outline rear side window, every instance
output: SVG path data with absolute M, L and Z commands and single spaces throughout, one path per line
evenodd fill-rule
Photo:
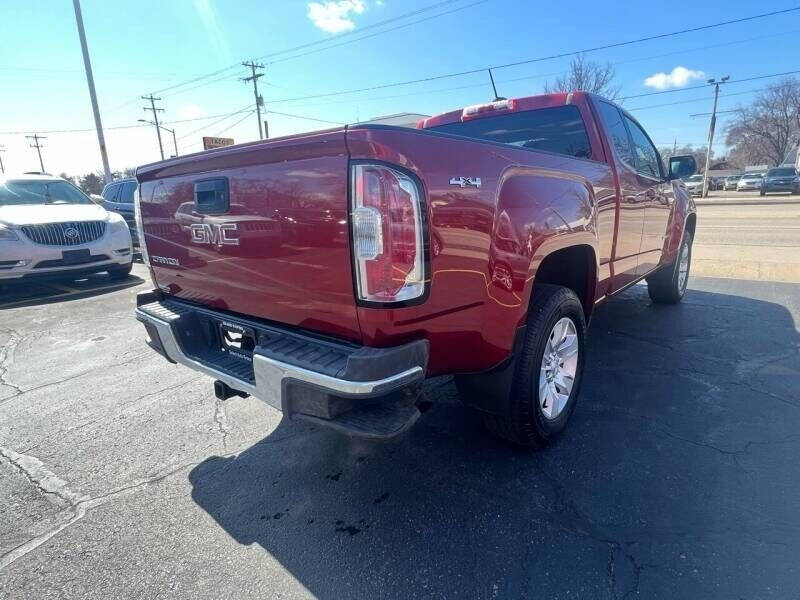
M 123 203 L 133 203 L 134 199 L 134 194 L 137 186 L 137 182 L 127 182 L 121 185 L 121 190 L 119 196 L 118 202 Z
M 539 150 L 581 158 L 590 158 L 592 153 L 584 122 L 576 106 L 561 106 L 513 113 L 441 125 L 429 128 L 431 130 L 471 138 L 495 142 L 532 150 Z
M 597 107 L 601 115 L 608 133 L 609 140 L 617 155 L 621 160 L 632 168 L 635 168 L 635 161 L 627 131 L 622 119 L 622 115 L 616 107 L 606 102 L 598 101 Z

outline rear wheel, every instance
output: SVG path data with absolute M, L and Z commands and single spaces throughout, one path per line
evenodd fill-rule
M 586 327 L 582 305 L 573 291 L 567 288 L 546 284 L 537 284 L 534 289 L 522 351 L 518 357 L 506 414 L 484 416 L 487 428 L 495 434 L 520 446 L 541 447 L 555 440 L 565 427 L 574 408 L 580 388 L 584 361 L 584 346 Z
M 681 247 L 675 259 L 672 263 L 665 265 L 655 273 L 647 278 L 648 292 L 651 299 L 654 303 L 672 304 L 680 302 L 684 295 L 687 286 L 691 262 L 692 242 L 692 236 L 689 231 L 685 231 Z
M 112 281 L 120 281 L 126 279 L 130 275 L 132 268 L 132 263 L 130 263 L 126 266 L 122 267 L 113 267 L 108 269 L 108 273 L 109 277 Z

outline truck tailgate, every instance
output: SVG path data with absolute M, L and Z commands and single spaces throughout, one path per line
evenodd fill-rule
M 348 157 L 343 130 L 339 130 L 237 146 L 141 167 L 137 174 L 140 184 L 142 225 L 152 268 L 159 287 L 172 296 L 211 307 L 361 341 L 354 296 L 348 226 Z

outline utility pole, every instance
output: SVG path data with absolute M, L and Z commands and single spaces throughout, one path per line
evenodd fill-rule
M 104 171 L 105 183 L 109 183 L 112 179 L 99 109 L 95 89 L 92 70 L 80 6 L 79 0 L 73 0 L 74 7 L 86 74 L 93 111 L 97 134 Z
M 731 76 L 725 76 L 718 82 L 714 79 L 710 79 L 706 82 L 714 86 L 714 98 L 709 130 L 707 153 L 703 178 L 702 193 L 702 197 L 707 197 L 708 193 L 708 175 L 710 164 L 715 127 L 716 119 L 716 113 L 719 90 L 719 86 L 729 80 Z
M 161 159 L 164 160 L 164 154 L 161 135 L 160 132 L 160 127 L 158 121 L 158 112 L 163 112 L 164 108 L 157 108 L 155 105 L 155 101 L 160 101 L 162 98 L 156 98 L 151 94 L 148 96 L 142 96 L 142 100 L 149 100 L 151 105 L 150 107 L 142 107 L 146 111 L 152 111 L 156 130 L 158 139 Z
M 263 76 L 263 73 L 257 73 L 255 69 L 263 69 L 264 66 L 253 61 L 243 62 L 242 65 L 251 69 L 252 74 L 250 77 L 242 78 L 243 82 L 253 81 L 254 93 L 256 104 L 256 108 L 259 130 L 259 139 L 264 139 L 261 118 L 261 107 L 264 101 L 258 93 L 257 82 L 258 79 Z
M 39 136 L 35 134 L 31 136 L 24 136 L 28 139 L 33 139 L 34 143 L 29 145 L 32 148 L 36 147 L 40 163 L 41 171 L 44 175 L 45 171 L 41 153 L 41 145 L 38 140 L 47 139 L 46 137 Z
M 674 138 L 673 150 L 672 154 L 673 156 L 676 154 L 677 150 L 677 138 Z
M 6 151 L 5 146 L 1 145 L 0 146 L 0 174 L 4 174 L 5 173 L 3 164 L 2 159 L 2 153 Z

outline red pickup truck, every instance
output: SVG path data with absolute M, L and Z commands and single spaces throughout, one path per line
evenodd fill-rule
M 693 157 L 672 157 L 666 169 L 653 143 L 635 119 L 619 107 L 593 94 L 573 92 L 497 101 L 424 119 L 416 129 L 365 124 L 223 148 L 139 167 L 137 217 L 143 256 L 155 289 L 139 295 L 136 314 L 147 330 L 150 345 L 167 359 L 213 376 L 218 398 L 252 394 L 289 416 L 358 436 L 386 439 L 412 426 L 424 407 L 422 384 L 425 377 L 453 374 L 466 403 L 482 412 L 490 429 L 518 445 L 540 446 L 553 440 L 563 429 L 574 408 L 581 384 L 587 323 L 597 303 L 645 278 L 653 302 L 680 302 L 686 288 L 696 216 L 694 203 L 680 180 L 696 170 Z

